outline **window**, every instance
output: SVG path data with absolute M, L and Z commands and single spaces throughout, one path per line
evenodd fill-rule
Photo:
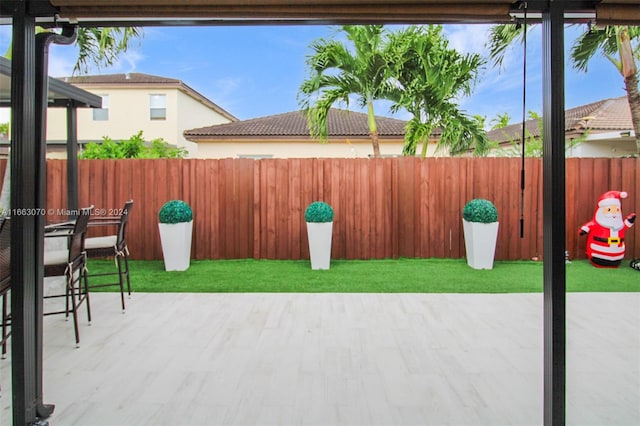
M 102 108 L 95 108 L 91 111 L 93 111 L 93 121 L 107 121 L 109 118 L 109 95 L 100 95 L 102 99 Z
M 150 120 L 166 120 L 166 95 L 162 94 L 150 94 Z

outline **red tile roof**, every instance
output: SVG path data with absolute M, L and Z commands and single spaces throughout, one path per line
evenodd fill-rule
M 241 121 L 204 127 L 185 131 L 184 136 L 189 139 L 210 139 L 236 137 L 241 138 L 288 137 L 309 138 L 309 131 L 306 117 L 302 111 L 291 112 Z M 339 109 L 330 109 L 328 116 L 328 129 L 329 137 L 369 137 L 367 114 Z M 406 122 L 401 120 L 378 116 L 376 121 L 380 138 L 403 138 L 404 136 Z
M 177 85 L 184 84 L 181 80 L 152 75 L 141 73 L 123 73 L 119 74 L 91 75 L 82 76 L 64 77 L 62 80 L 68 83 L 75 84 L 159 84 L 170 84 Z
M 626 95 L 625 97 L 607 99 L 566 110 L 565 115 L 565 130 L 567 134 L 580 135 L 588 128 L 591 134 L 620 130 L 624 131 L 633 129 L 630 109 Z M 489 140 L 496 142 L 520 141 L 522 136 L 521 122 L 488 132 Z M 538 120 L 526 120 L 525 125 L 527 130 L 534 137 L 541 137 Z

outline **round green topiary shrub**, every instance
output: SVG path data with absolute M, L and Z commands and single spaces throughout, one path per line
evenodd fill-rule
M 189 205 L 185 202 L 181 200 L 170 200 L 162 206 L 159 212 L 159 222 L 162 223 L 171 224 L 189 222 L 193 219 L 193 214 Z
M 331 206 L 325 202 L 317 201 L 310 204 L 305 211 L 305 221 L 315 223 L 332 222 L 334 217 L 334 212 Z
M 490 223 L 497 222 L 498 218 L 497 209 L 491 201 L 484 199 L 472 199 L 463 207 L 463 218 L 469 222 Z

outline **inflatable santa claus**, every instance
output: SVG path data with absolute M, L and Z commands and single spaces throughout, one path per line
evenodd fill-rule
M 601 195 L 592 220 L 581 226 L 580 235 L 588 234 L 586 246 L 586 254 L 591 263 L 597 267 L 619 267 L 625 255 L 624 235 L 626 230 L 633 226 L 636 216 L 635 212 L 622 219 L 621 200 L 629 195 L 622 191 L 608 191 Z

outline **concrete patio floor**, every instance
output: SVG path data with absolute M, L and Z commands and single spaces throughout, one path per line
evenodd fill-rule
M 543 294 L 499 294 L 493 295 L 421 294 L 134 294 L 124 315 L 120 312 L 117 294 L 92 293 L 93 324 L 89 327 L 81 315 L 81 348 L 75 349 L 72 323 L 59 316 L 45 318 L 44 389 L 45 403 L 56 404 L 50 425 L 114 425 L 541 425 L 543 410 Z M 567 294 L 567 425 L 640 425 L 640 293 Z M 11 358 L 0 361 L 1 384 L 0 425 L 11 425 Z

